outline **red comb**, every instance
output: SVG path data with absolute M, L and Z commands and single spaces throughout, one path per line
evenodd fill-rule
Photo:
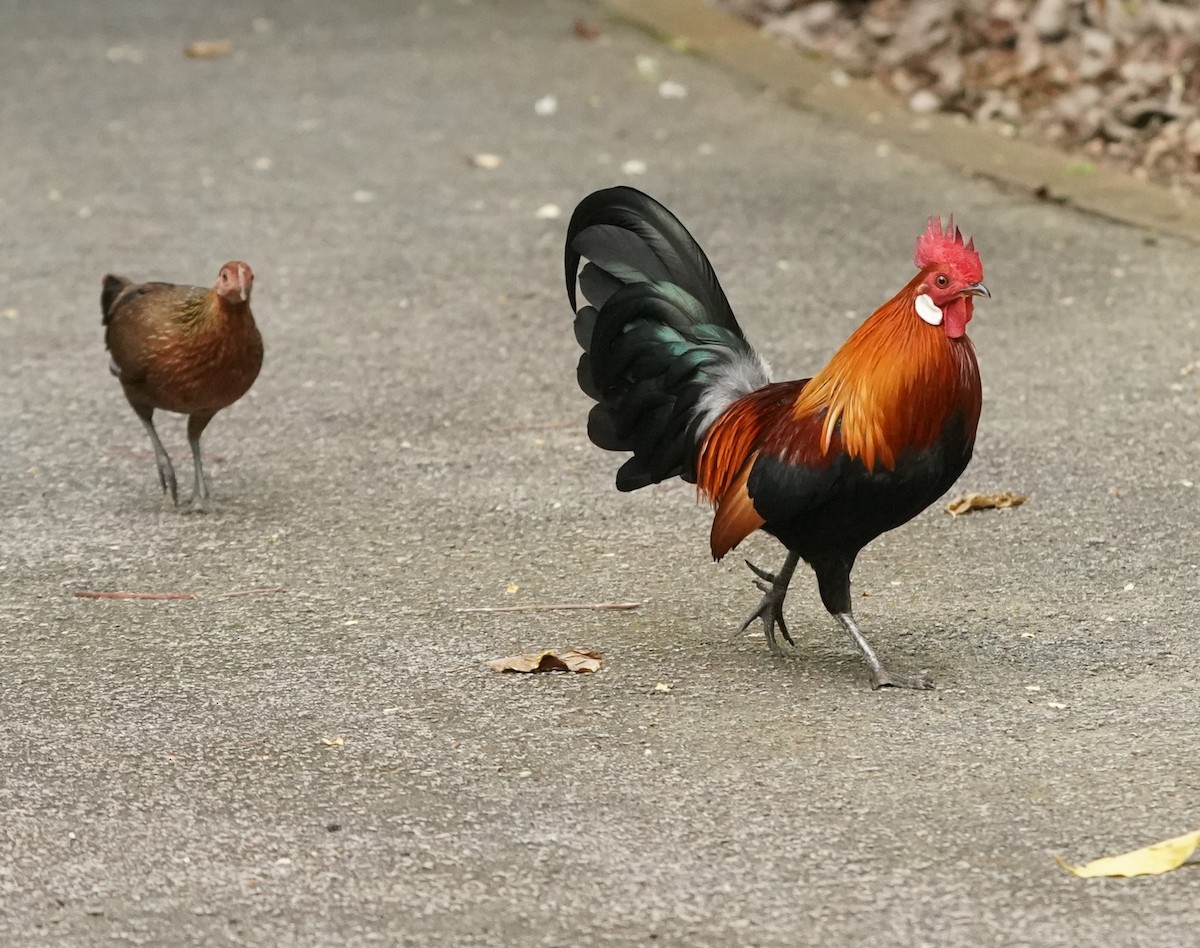
M 917 239 L 914 254 L 914 263 L 920 270 L 934 263 L 946 264 L 958 270 L 964 279 L 977 283 L 982 277 L 982 265 L 972 238 L 964 244 L 963 236 L 951 217 L 944 231 L 940 216 L 929 217 L 925 232 Z

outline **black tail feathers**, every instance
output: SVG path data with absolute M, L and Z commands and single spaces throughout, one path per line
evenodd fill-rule
M 595 444 L 609 450 L 634 452 L 617 474 L 617 488 L 630 491 L 677 475 L 693 481 L 697 443 L 713 419 L 734 399 L 768 383 L 766 366 L 746 341 L 705 253 L 673 214 L 649 196 L 624 186 L 592 193 L 578 205 L 568 226 L 564 265 L 569 301 L 576 312 L 575 335 L 584 351 L 578 365 L 578 381 L 584 392 L 597 401 L 589 416 L 588 435 Z M 590 305 L 577 307 L 576 282 Z M 582 258 L 590 262 L 576 275 Z

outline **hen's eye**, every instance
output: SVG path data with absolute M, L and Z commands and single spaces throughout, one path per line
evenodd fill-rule
M 939 288 L 945 288 L 948 284 L 948 277 L 944 274 L 939 274 L 936 279 L 936 283 Z

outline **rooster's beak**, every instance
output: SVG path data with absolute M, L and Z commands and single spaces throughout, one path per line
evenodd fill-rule
M 963 295 L 979 296 L 991 298 L 991 294 L 987 287 L 981 282 L 969 285 L 962 291 Z

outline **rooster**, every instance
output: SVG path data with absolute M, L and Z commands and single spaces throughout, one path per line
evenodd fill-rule
M 120 382 L 126 397 L 148 433 L 153 447 L 162 489 L 178 504 L 176 474 L 152 422 L 156 408 L 189 415 L 187 433 L 194 464 L 193 510 L 205 510 L 209 496 L 200 453 L 200 436 L 216 413 L 241 398 L 253 384 L 262 366 L 263 343 L 249 306 L 254 276 L 248 264 L 233 260 L 222 267 L 215 286 L 207 288 L 156 282 L 137 284 L 111 273 L 103 278 L 101 300 L 106 344 L 110 354 L 110 370 Z
M 928 675 L 897 675 L 882 664 L 853 617 L 849 578 L 857 556 L 871 540 L 913 518 L 943 494 L 963 472 L 971 457 L 982 404 L 977 359 L 966 331 L 976 297 L 990 297 L 973 239 L 965 243 L 959 228 L 933 217 L 915 244 L 917 275 L 859 326 L 823 369 L 809 379 L 771 383 L 767 364 L 746 340 L 704 252 L 674 215 L 649 196 L 624 186 L 592 193 L 577 206 L 567 230 L 564 273 L 582 355 L 576 372 L 581 389 L 596 401 L 588 417 L 588 437 L 602 449 L 633 453 L 616 474 L 616 488 L 627 492 L 679 475 L 716 508 L 710 536 L 712 556 L 718 561 L 754 531 L 762 529 L 785 545 L 788 556 L 775 574 L 747 562 L 764 597 L 738 631 L 760 619 L 772 653 L 786 654 L 778 637 L 795 646 L 782 613 L 788 587 L 801 558 L 814 569 L 823 605 L 853 638 L 869 669 L 872 687 L 932 688 Z M 578 306 L 577 285 L 590 305 Z

